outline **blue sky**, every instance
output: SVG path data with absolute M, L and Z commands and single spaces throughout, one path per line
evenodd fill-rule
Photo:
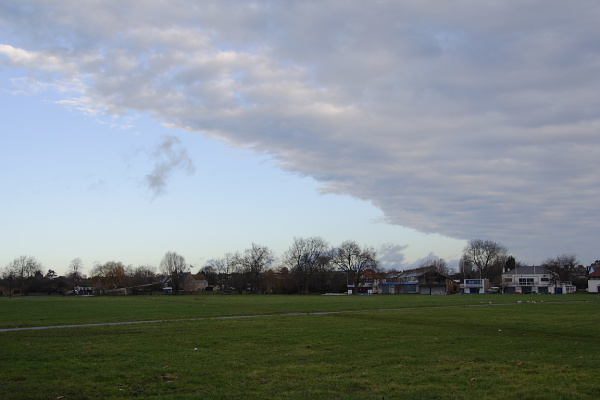
M 134 265 L 158 265 L 165 251 L 174 250 L 185 256 L 187 262 L 198 268 L 213 258 L 219 258 L 228 252 L 242 251 L 254 242 L 271 246 L 279 256 L 291 245 L 294 237 L 323 236 L 333 245 L 348 239 L 376 247 L 384 257 L 384 248 L 403 250 L 387 261 L 389 267 L 401 268 L 435 252 L 454 258 L 460 257 L 462 242 L 393 225 L 382 220 L 382 212 L 366 201 L 343 195 L 319 193 L 319 185 L 314 179 L 282 170 L 269 158 L 243 149 L 236 149 L 197 134 L 163 126 L 158 122 L 143 116 L 132 121 L 90 116 L 59 106 L 53 94 L 11 94 L 4 92 L 0 96 L 3 105 L 5 126 L 0 153 L 1 176 L 7 190 L 1 201 L 5 228 L 0 233 L 2 261 L 6 264 L 21 254 L 34 255 L 48 269 L 64 272 L 72 259 L 80 256 L 89 272 L 94 263 L 115 260 Z M 162 192 L 149 187 L 146 177 L 153 173 L 162 158 L 155 154 L 160 144 L 176 137 L 177 148 L 185 150 L 186 156 L 193 164 L 193 170 L 175 170 L 167 179 Z M 3 83 L 10 86 L 10 79 L 4 76 Z
M 468 238 L 490 239 L 503 244 L 521 261 L 532 264 L 561 253 L 576 253 L 584 265 L 596 260 L 600 186 L 599 170 L 600 49 L 596 43 L 600 6 L 589 2 L 533 1 L 461 2 L 459 6 L 427 2 L 407 2 L 313 1 L 183 1 L 5 2 L 0 3 L 0 96 L 2 119 L 0 142 L 1 219 L 0 267 L 23 254 L 34 256 L 47 267 L 63 273 L 71 260 L 79 256 L 89 271 L 93 263 L 114 260 L 134 265 L 158 265 L 166 250 L 177 251 L 195 266 L 260 242 L 282 255 L 296 236 L 322 236 L 335 246 L 348 238 L 376 248 L 389 267 L 404 268 L 434 255 L 456 263 Z

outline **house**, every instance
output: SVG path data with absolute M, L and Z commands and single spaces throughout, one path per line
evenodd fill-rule
M 600 268 L 596 268 L 594 271 L 587 276 L 588 280 L 588 292 L 591 293 L 600 293 Z
M 198 291 L 205 291 L 209 287 L 208 282 L 207 280 L 201 279 L 196 279 L 196 287 Z
M 200 277 L 192 275 L 190 272 L 187 272 L 182 274 L 181 278 L 183 291 L 188 292 L 194 292 L 201 291 L 205 290 L 208 285 L 208 281 L 204 279 L 197 279 Z
M 565 294 L 575 292 L 575 287 L 569 282 L 560 281 L 557 275 L 553 272 L 541 266 L 518 266 L 511 270 L 507 271 L 502 274 L 502 283 L 505 288 L 507 293 L 521 293 L 526 294 L 531 293 L 554 294 Z
M 360 282 L 355 293 L 359 294 L 376 294 L 380 293 L 380 283 L 384 281 L 384 277 L 370 269 L 368 269 L 363 272 L 361 283 Z M 353 294 L 354 284 L 350 283 L 347 286 L 348 294 Z
M 428 266 L 404 271 L 394 277 L 389 277 L 386 281 L 379 284 L 381 294 L 426 294 L 430 295 L 437 294 L 445 294 L 458 293 L 460 288 L 458 283 L 446 276 L 442 274 L 433 266 Z
M 92 295 L 93 293 L 93 287 L 89 286 L 75 286 L 72 293 L 76 295 Z

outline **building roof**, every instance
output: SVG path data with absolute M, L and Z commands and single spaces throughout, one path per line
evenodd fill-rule
M 502 274 L 511 275 L 519 274 L 535 275 L 544 274 L 553 275 L 553 272 L 549 270 L 542 266 L 519 266 L 514 269 L 507 271 Z
M 445 277 L 443 278 L 449 279 L 444 275 L 439 272 L 434 266 L 426 266 L 428 267 L 423 267 L 402 271 L 398 276 L 398 278 L 403 279 L 411 279 L 409 278 L 418 279 L 424 275 L 428 273 L 432 273 L 438 276 Z
M 596 270 L 588 275 L 588 277 L 599 277 L 600 279 L 600 269 L 596 269 Z
M 366 269 L 364 272 L 364 276 L 368 279 L 383 279 L 383 277 L 379 274 L 375 273 L 372 269 Z

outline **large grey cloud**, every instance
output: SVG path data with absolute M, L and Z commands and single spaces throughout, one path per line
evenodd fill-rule
M 564 251 L 592 255 L 596 240 L 600 190 L 599 165 L 600 46 L 599 3 L 582 1 L 500 1 L 418 2 L 323 1 L 138 1 L 54 2 L 4 1 L 0 7 L 2 31 L 1 63 L 27 70 L 29 78 L 44 86 L 53 85 L 71 103 L 83 109 L 119 115 L 135 112 L 147 113 L 165 123 L 272 155 L 280 167 L 319 179 L 325 192 L 347 194 L 370 201 L 381 208 L 391 223 L 459 238 L 489 238 L 501 242 L 519 254 L 541 257 Z

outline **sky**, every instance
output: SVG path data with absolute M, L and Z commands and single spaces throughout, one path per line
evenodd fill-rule
M 118 261 L 133 265 L 158 265 L 166 251 L 176 251 L 197 269 L 209 260 L 262 243 L 281 256 L 296 237 L 321 236 L 334 246 L 347 239 L 376 248 L 384 267 L 405 269 L 433 256 L 442 258 L 455 266 L 468 239 L 487 239 L 503 244 L 518 261 L 532 265 L 559 254 L 575 253 L 584 266 L 599 258 L 600 156 L 600 3 L 595 1 L 525 0 L 435 2 L 332 0 L 274 1 L 99 0 L 79 1 L 0 0 L 0 221 L 0 268 L 22 254 L 33 256 L 47 268 L 64 274 L 71 260 L 79 256 L 88 272 L 96 262 Z

